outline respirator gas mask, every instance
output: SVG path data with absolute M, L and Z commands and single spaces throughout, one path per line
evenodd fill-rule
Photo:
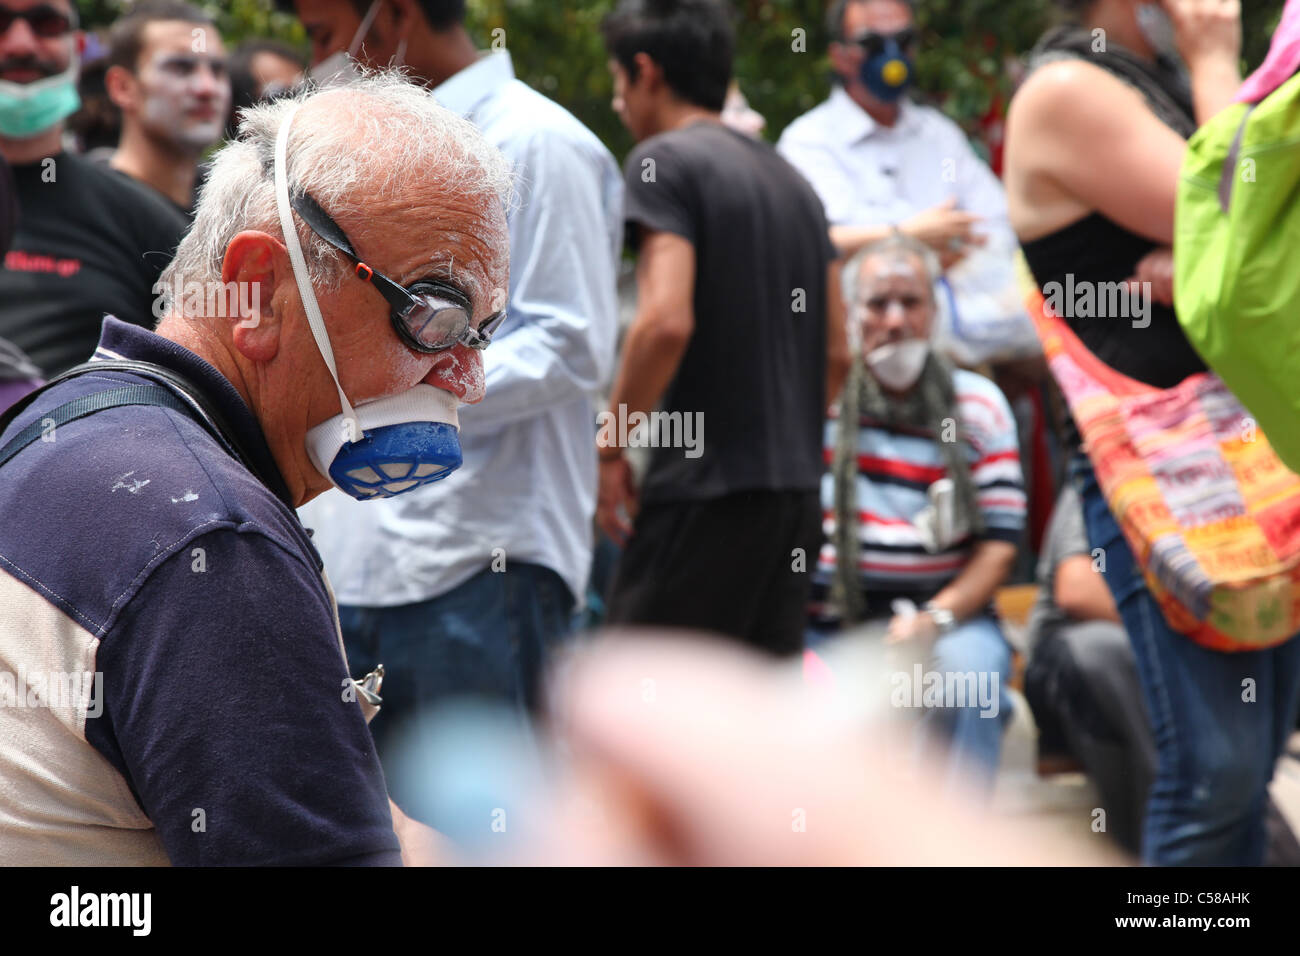
M 484 349 L 505 315 L 504 309 L 474 328 L 470 300 L 451 284 L 436 279 L 422 280 L 405 289 L 360 260 L 344 232 L 307 192 L 298 191 L 291 199 L 287 168 L 287 141 L 296 106 L 284 120 L 277 137 L 274 162 L 275 192 L 281 226 L 306 315 L 319 351 L 337 387 L 341 412 L 307 431 L 306 447 L 314 467 L 342 491 L 359 500 L 394 496 L 446 477 L 462 464 L 457 415 L 458 398 L 449 391 L 423 382 L 403 392 L 352 406 L 341 387 L 332 348 L 291 213 L 295 212 L 319 237 L 351 260 L 357 277 L 371 284 L 386 299 L 395 331 L 406 346 L 426 354 L 438 354 L 462 345 L 477 350 Z
M 867 33 L 854 41 L 865 53 L 865 58 L 860 68 L 859 77 L 873 96 L 886 103 L 897 102 L 912 84 L 914 77 L 914 63 L 908 52 L 914 44 L 915 37 L 914 30 L 908 28 L 892 34 Z

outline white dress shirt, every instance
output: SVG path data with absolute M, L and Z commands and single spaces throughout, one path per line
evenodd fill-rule
M 391 499 L 359 502 L 333 489 L 301 509 L 343 605 L 391 606 L 422 601 L 448 592 L 497 560 L 534 562 L 557 571 L 580 603 L 590 567 L 597 477 L 594 398 L 613 376 L 617 327 L 616 272 L 622 245 L 622 181 L 615 160 L 594 134 L 561 107 L 516 79 L 508 52 L 489 53 L 436 88 L 432 93 L 442 105 L 472 120 L 515 166 L 518 197 L 509 217 L 511 263 L 507 317 L 484 353 L 487 393 L 481 403 L 458 410 L 464 465 L 445 480 Z
M 808 179 L 822 200 L 829 224 L 845 226 L 895 224 L 955 196 L 959 209 L 979 215 L 986 221 L 975 231 L 987 233 L 994 244 L 1015 249 L 1002 185 L 974 151 L 960 127 L 938 110 L 903 99 L 895 126 L 881 126 L 840 87 L 836 86 L 827 100 L 792 122 L 782 134 L 776 149 Z

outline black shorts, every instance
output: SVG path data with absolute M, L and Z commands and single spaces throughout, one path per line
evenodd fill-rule
M 755 648 L 782 655 L 795 654 L 801 650 L 810 585 L 822 540 L 821 507 L 817 491 L 747 491 L 703 501 L 659 503 L 645 506 L 636 517 L 633 534 L 619 560 L 609 596 L 608 623 L 700 629 L 734 637 Z

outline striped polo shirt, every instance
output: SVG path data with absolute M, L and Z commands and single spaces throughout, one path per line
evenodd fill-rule
M 889 615 L 891 599 L 904 595 L 919 604 L 929 599 L 957 576 L 970 558 L 977 541 L 970 536 L 935 554 L 927 550 L 914 520 L 928 505 L 928 487 L 948 475 L 937 439 L 921 430 L 909 434 L 863 417 L 859 424 L 856 490 L 858 514 L 859 576 L 871 617 Z M 1026 519 L 1026 502 L 1015 421 L 1005 397 L 994 383 L 980 374 L 957 369 L 954 378 L 962 442 L 985 525 L 983 538 L 1020 544 Z M 825 538 L 814 575 L 810 616 L 815 624 L 833 624 L 837 617 L 827 602 L 836 564 L 834 478 L 830 471 L 840 425 L 833 408 L 824 430 L 824 460 L 829 469 L 822 475 L 821 498 Z
M 53 428 L 0 468 L 0 865 L 118 866 L 132 864 L 240 865 L 395 864 L 400 862 L 381 768 L 358 702 L 350 690 L 333 601 L 312 544 L 296 513 L 258 421 L 230 382 L 197 355 L 145 329 L 107 318 L 96 357 L 140 359 L 164 366 L 190 380 L 225 420 L 268 485 L 261 482 L 189 415 L 166 407 L 116 407 Z M 62 382 L 37 398 L 0 437 L 1 444 L 69 399 L 150 380 L 119 371 L 100 371 Z

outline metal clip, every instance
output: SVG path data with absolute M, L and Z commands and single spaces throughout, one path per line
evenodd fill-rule
M 359 681 L 354 680 L 358 692 L 366 702 L 377 707 L 382 705 L 382 698 L 379 693 L 384 677 L 384 668 L 381 663 L 374 670 L 367 674 Z

